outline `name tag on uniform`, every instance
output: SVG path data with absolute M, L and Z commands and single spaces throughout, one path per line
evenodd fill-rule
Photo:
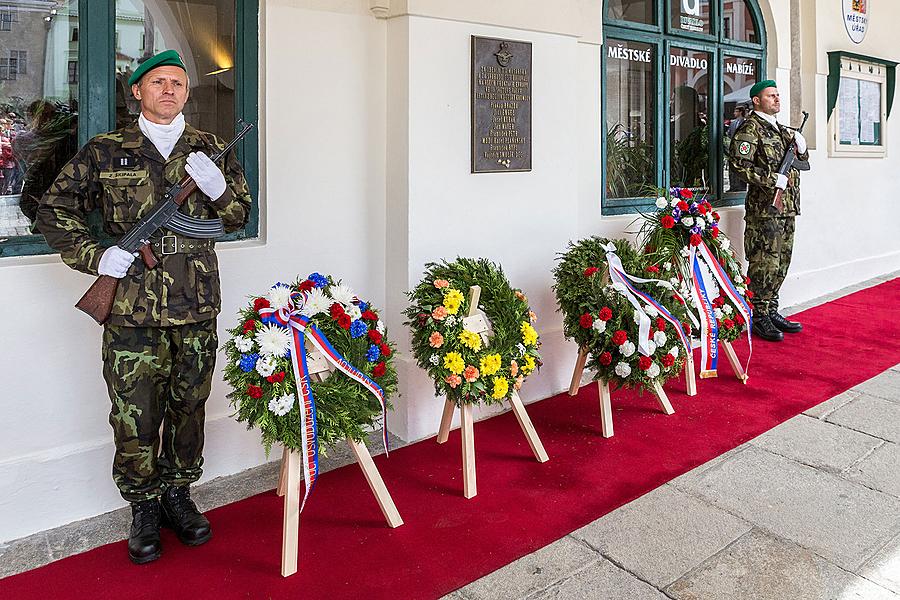
M 149 177 L 149 172 L 145 169 L 133 169 L 131 170 L 101 171 L 100 175 L 100 180 L 113 180 L 134 179 L 139 178 L 141 179 Z

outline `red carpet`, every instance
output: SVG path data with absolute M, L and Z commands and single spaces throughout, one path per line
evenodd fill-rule
M 681 380 L 666 387 L 677 413 L 667 417 L 658 410 L 652 396 L 614 391 L 615 438 L 601 438 L 596 385 L 584 387 L 577 398 L 561 395 L 530 406 L 528 410 L 550 456 L 550 463 L 537 464 L 510 412 L 475 425 L 479 496 L 469 501 L 461 496 L 459 432 L 455 431 L 445 446 L 428 439 L 375 460 L 406 524 L 395 530 L 388 529 L 358 467 L 353 465 L 322 475 L 301 519 L 300 573 L 286 580 L 279 575 L 282 501 L 272 491 L 210 512 L 215 534 L 206 546 L 187 549 L 166 530 L 161 560 L 138 568 L 127 561 L 125 542 L 116 543 L 0 581 L 0 599 L 100 598 L 260 598 L 436 598 L 549 543 L 807 409 L 883 371 L 900 362 L 900 278 L 800 313 L 806 331 L 777 345 L 758 342 L 751 366 L 749 385 L 740 385 L 724 363 L 718 379 L 699 381 L 700 397 L 687 398 Z M 738 344 L 738 355 L 746 356 L 746 344 Z

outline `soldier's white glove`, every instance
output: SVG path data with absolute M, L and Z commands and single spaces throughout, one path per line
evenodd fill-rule
M 794 131 L 794 141 L 797 147 L 798 154 L 802 154 L 806 152 L 808 147 L 805 139 L 799 131 Z
M 185 170 L 195 181 L 199 189 L 213 201 L 215 201 L 223 195 L 226 189 L 226 183 L 224 175 L 217 165 L 203 152 L 193 152 L 188 155 Z
M 101 256 L 98 269 L 99 275 L 105 275 L 120 279 L 125 276 L 129 268 L 137 256 L 115 245 L 106 249 Z
M 783 175 L 779 173 L 775 175 L 777 176 L 775 187 L 778 189 L 785 190 L 788 185 L 788 180 L 787 176 Z

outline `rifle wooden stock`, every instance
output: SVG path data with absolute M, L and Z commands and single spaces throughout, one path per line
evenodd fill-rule
M 784 208 L 782 197 L 784 190 L 776 189 L 776 191 L 772 206 L 777 210 L 779 214 L 783 212 Z
M 108 319 L 116 293 L 119 281 L 118 279 L 107 275 L 100 275 L 78 302 L 75 307 L 92 317 L 97 323 L 102 325 Z

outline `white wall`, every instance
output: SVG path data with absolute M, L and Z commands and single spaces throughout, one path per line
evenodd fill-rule
M 224 300 L 220 334 L 249 294 L 274 282 L 317 270 L 339 276 L 384 309 L 395 340 L 409 345 L 401 324 L 405 290 L 419 282 L 425 261 L 458 256 L 486 256 L 502 264 L 513 285 L 524 288 L 537 312 L 545 367 L 522 388 L 525 401 L 546 397 L 567 387 L 576 349 L 564 340 L 550 285 L 555 256 L 570 240 L 594 234 L 618 237 L 633 229 L 631 217 L 601 217 L 600 112 L 600 0 L 492 0 L 489 6 L 479 0 L 394 0 L 389 20 L 374 19 L 367 0 L 268 0 L 264 4 L 261 32 L 262 234 L 260 241 L 222 246 L 220 254 Z M 0 349 L 3 389 L 0 398 L 0 542 L 109 510 L 123 504 L 109 477 L 112 449 L 107 396 L 100 372 L 100 329 L 71 306 L 91 282 L 51 257 L 0 259 L 0 314 L 5 315 Z M 891 219 L 899 160 L 893 149 L 886 159 L 827 159 L 822 142 L 812 155 L 813 171 L 803 178 L 803 214 L 799 221 L 794 263 L 782 295 L 786 303 L 797 302 L 900 267 L 900 231 Z M 469 171 L 469 36 L 475 34 L 533 42 L 533 171 L 525 173 L 471 175 Z M 257 435 L 231 419 L 219 368 L 208 409 L 205 478 L 236 472 L 264 461 Z M 433 385 L 407 356 L 398 356 L 402 388 L 391 421 L 393 431 L 406 439 L 420 439 L 436 431 L 442 400 L 433 397 Z M 831 7 L 817 13 L 818 55 L 838 47 L 898 60 L 889 23 L 900 20 L 900 9 L 881 2 L 864 47 L 851 47 Z M 791 58 L 788 2 L 764 6 L 770 43 L 770 75 L 778 78 L 786 98 Z M 727 209 L 724 228 L 741 245 L 742 209 Z M 826 64 L 817 66 L 815 111 L 824 116 Z M 896 118 L 888 124 L 892 148 L 900 139 Z M 825 140 L 825 118 L 818 118 L 818 139 Z

